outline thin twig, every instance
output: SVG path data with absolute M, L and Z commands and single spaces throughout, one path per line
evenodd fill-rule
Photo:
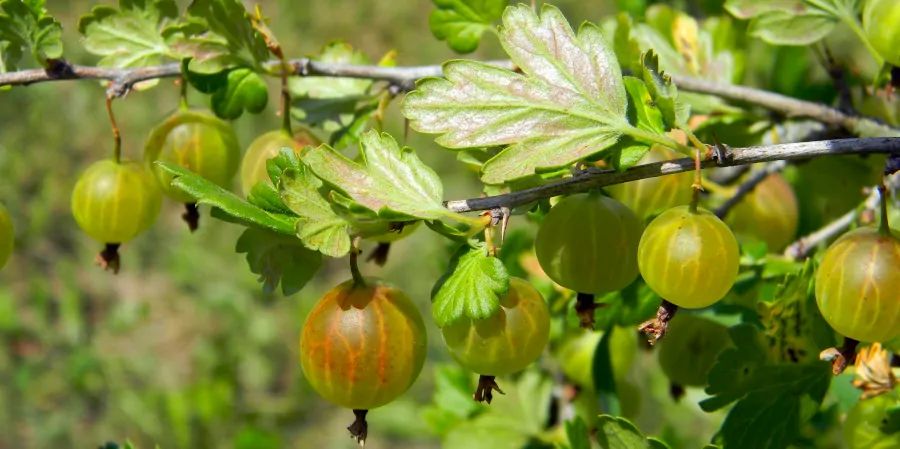
M 872 119 L 847 114 L 828 106 L 750 87 L 716 83 L 697 78 L 682 76 L 672 76 L 674 83 L 682 90 L 718 96 L 725 99 L 753 104 L 790 117 L 807 117 L 829 125 L 846 129 L 858 133 L 864 130 L 885 135 L 900 136 L 900 130 L 880 123 Z M 36 69 L 17 71 L 0 74 L 0 86 L 26 85 L 40 82 L 83 79 L 109 80 L 108 94 L 117 97 L 126 95 L 136 83 L 153 79 L 178 76 L 181 70 L 180 64 L 176 63 L 136 68 L 122 69 L 72 65 L 63 61 L 52 70 Z M 394 67 L 343 64 L 314 61 L 308 58 L 300 58 L 287 61 L 294 76 L 325 76 L 359 78 L 386 81 L 400 90 L 412 90 L 415 86 L 415 82 L 422 78 L 442 75 L 442 65 Z M 279 76 L 282 62 L 275 60 L 262 65 L 270 75 Z M 512 69 L 512 63 L 507 60 L 484 61 L 489 64 Z
M 446 201 L 445 206 L 453 212 L 464 212 L 486 210 L 504 206 L 512 208 L 555 196 L 567 194 L 579 193 L 606 186 L 638 180 L 683 172 L 694 169 L 694 163 L 692 157 L 641 165 L 620 172 L 615 170 L 591 168 L 582 171 L 571 177 L 536 187 L 494 196 Z M 900 138 L 867 138 L 863 139 L 842 139 L 740 148 L 733 148 L 731 157 L 723 161 L 708 159 L 701 163 L 702 168 L 743 165 L 761 162 L 801 159 L 820 156 L 847 154 L 900 153 Z
M 738 204 L 761 183 L 772 174 L 780 172 L 787 166 L 787 162 L 783 160 L 779 160 L 767 164 L 761 169 L 754 172 L 743 182 L 738 187 L 735 193 L 714 211 L 715 215 L 722 219 L 724 219 L 728 212 Z

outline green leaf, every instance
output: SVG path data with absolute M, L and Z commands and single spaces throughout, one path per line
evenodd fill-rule
M 645 283 L 638 279 L 620 291 L 612 292 L 596 300 L 605 305 L 597 309 L 595 315 L 595 329 L 608 329 L 615 325 L 626 327 L 634 326 L 654 316 L 661 300 Z
M 759 335 L 753 327 L 745 324 L 731 328 L 731 335 L 736 347 L 727 349 L 721 354 L 709 374 L 709 385 L 705 391 L 713 397 L 700 402 L 701 408 L 706 411 L 717 410 L 736 400 L 735 406 L 730 410 L 720 431 L 725 447 L 743 449 L 781 449 L 787 447 L 799 436 L 800 426 L 809 420 L 820 405 L 828 389 L 832 377 L 829 364 L 819 361 L 803 364 L 773 364 L 767 360 L 764 346 Z
M 657 440 L 651 440 L 645 437 L 631 422 L 624 418 L 607 415 L 601 415 L 598 419 L 598 424 L 597 439 L 602 449 L 651 449 L 665 447 L 665 444 Z
M 161 64 L 166 58 L 177 58 L 170 46 L 170 43 L 162 31 L 179 18 L 178 6 L 174 0 L 119 0 L 119 8 L 104 5 L 96 6 L 86 15 L 81 18 L 78 25 L 79 31 L 84 37 L 83 43 L 86 50 L 91 53 L 102 57 L 98 65 L 106 67 L 128 68 Z
M 259 276 L 266 292 L 273 292 L 281 284 L 283 294 L 287 296 L 297 292 L 302 289 L 318 270 L 321 264 L 321 255 L 317 252 L 306 249 L 298 239 L 258 228 L 250 227 L 243 232 L 237 241 L 236 248 L 237 253 L 246 253 L 246 258 L 251 271 Z
M 251 17 L 240 0 L 193 0 L 188 9 L 187 24 L 180 26 L 177 30 L 182 37 L 173 45 L 182 57 L 191 58 L 188 69 L 200 73 L 215 73 L 236 66 L 250 67 L 261 71 L 262 64 L 269 60 L 269 51 L 264 37 L 254 26 Z
M 350 223 L 335 211 L 331 203 L 321 195 L 320 190 L 323 184 L 305 164 L 300 163 L 296 168 L 291 168 L 283 172 L 279 184 L 282 199 L 287 206 L 299 216 L 296 225 L 296 234 L 308 248 L 315 250 L 332 257 L 340 257 L 345 255 L 349 252 L 351 245 L 350 230 Z
M 29 52 L 37 63 L 46 68 L 50 67 L 50 60 L 61 58 L 63 53 L 62 34 L 62 28 L 59 21 L 47 14 L 43 0 L 5 0 L 0 3 L 0 55 L 2 59 L 0 63 L 0 72 L 16 70 L 21 57 L 25 52 Z
M 451 364 L 437 364 L 434 369 L 435 377 L 435 383 L 432 403 L 423 412 L 423 418 L 432 430 L 439 435 L 444 435 L 461 422 L 467 419 L 478 411 L 485 407 L 472 400 L 472 393 L 475 387 L 471 372 L 455 363 Z
M 363 134 L 360 143 L 360 162 L 352 161 L 327 145 L 305 151 L 303 158 L 317 176 L 362 206 L 377 213 L 379 217 L 390 220 L 435 219 L 448 216 L 449 212 L 442 205 L 443 188 L 439 176 L 419 159 L 414 150 L 408 147 L 400 148 L 396 141 L 388 134 L 371 130 Z
M 661 113 L 665 126 L 665 130 L 686 125 L 689 113 L 689 109 L 679 104 L 677 100 L 678 96 L 677 87 L 672 83 L 671 78 L 660 70 L 658 56 L 651 51 L 641 56 L 641 76 L 653 102 Z
M 565 422 L 565 429 L 568 442 L 568 447 L 571 449 L 591 449 L 590 435 L 587 426 L 582 418 L 576 416 L 575 418 Z
M 484 244 L 473 246 L 463 245 L 454 255 L 446 272 L 438 281 L 433 289 L 432 308 L 434 321 L 440 328 L 465 318 L 476 320 L 493 316 L 500 309 L 500 298 L 506 294 L 509 288 L 509 276 L 501 260 L 488 255 Z
M 304 97 L 315 98 L 338 98 L 365 94 L 372 84 L 372 80 L 345 77 L 309 76 L 307 77 L 292 77 L 289 81 L 289 88 L 293 97 L 300 98 Z M 338 41 L 327 44 L 322 49 L 319 54 L 311 57 L 313 61 L 330 63 L 356 65 L 369 65 L 371 61 L 366 54 L 361 52 L 344 42 Z
M 198 204 L 206 204 L 218 209 L 233 221 L 248 226 L 252 225 L 289 235 L 294 235 L 295 222 L 296 218 L 270 213 L 245 201 L 233 193 L 190 171 L 175 164 L 163 161 L 156 161 L 156 165 L 173 176 L 172 185 L 197 199 Z
M 809 45 L 820 40 L 829 34 L 840 20 L 842 15 L 847 15 L 850 20 L 858 20 L 851 5 L 833 1 L 787 0 L 727 0 L 724 6 L 726 10 L 736 17 L 750 20 L 749 32 L 769 43 L 780 45 Z
M 470 53 L 478 47 L 482 34 L 492 26 L 494 22 L 500 19 L 507 2 L 506 0 L 432 0 L 436 7 L 429 17 L 429 25 L 432 32 L 437 39 L 447 42 L 451 49 L 459 53 Z
M 268 92 L 266 83 L 257 73 L 247 68 L 238 68 L 228 72 L 225 81 L 225 85 L 213 93 L 211 99 L 211 106 L 216 115 L 224 119 L 235 119 L 240 117 L 245 110 L 251 113 L 258 113 L 265 109 L 268 99 Z
M 642 142 L 638 142 L 634 138 L 626 137 L 621 139 L 609 150 L 610 154 L 607 158 L 615 169 L 620 171 L 625 170 L 637 164 L 649 150 L 650 146 Z
M 484 164 L 482 180 L 490 184 L 498 184 L 563 167 L 601 152 L 614 144 L 623 133 L 638 131 L 626 122 L 627 98 L 618 62 L 597 27 L 591 24 L 583 25 L 576 36 L 558 9 L 545 4 L 539 17 L 528 5 L 508 7 L 503 15 L 503 24 L 500 34 L 501 43 L 521 73 L 474 61 L 452 61 L 444 65 L 444 78 L 425 79 L 404 101 L 403 112 L 415 130 L 440 135 L 435 141 L 446 147 L 455 149 L 510 145 Z
M 666 127 L 663 121 L 663 115 L 657 107 L 645 84 L 641 79 L 630 76 L 624 77 L 624 83 L 629 100 L 628 105 L 628 115 L 629 121 L 639 128 L 652 133 L 659 134 L 665 134 Z

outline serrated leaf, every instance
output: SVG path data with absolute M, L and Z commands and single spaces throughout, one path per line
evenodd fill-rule
M 585 23 L 576 35 L 557 8 L 546 5 L 539 16 L 527 5 L 506 8 L 500 33 L 501 43 L 521 73 L 471 61 L 452 61 L 444 65 L 444 78 L 431 78 L 420 82 L 417 89 L 406 97 L 402 110 L 415 130 L 441 135 L 435 141 L 448 148 L 465 148 L 510 145 L 484 164 L 482 180 L 487 183 L 498 184 L 563 167 L 603 151 L 614 144 L 622 134 L 639 131 L 629 125 L 626 118 L 627 100 L 618 62 L 596 26 Z
M 645 437 L 631 422 L 624 418 L 607 415 L 600 415 L 598 419 L 598 430 L 596 436 L 600 446 L 603 449 L 654 449 L 659 448 L 662 443 L 657 440 L 652 441 Z
M 446 41 L 450 48 L 459 53 L 470 53 L 477 48 L 483 33 L 487 30 L 500 18 L 507 3 L 507 0 L 432 0 L 436 7 L 429 17 L 429 26 L 435 37 L 439 40 Z
M 176 30 L 183 36 L 172 45 L 182 56 L 191 58 L 189 65 L 190 70 L 200 73 L 215 73 L 234 66 L 250 67 L 259 69 L 269 59 L 269 51 L 263 35 L 254 27 L 250 16 L 240 0 L 193 0 L 188 9 L 187 24 Z
M 240 117 L 244 111 L 252 113 L 258 113 L 265 109 L 268 99 L 268 89 L 264 80 L 255 72 L 247 68 L 238 68 L 228 72 L 225 80 L 225 84 L 213 93 L 211 97 L 211 107 L 217 116 L 224 119 L 235 119 Z
M 236 243 L 236 252 L 246 254 L 246 258 L 251 271 L 259 276 L 266 292 L 272 292 L 280 285 L 284 295 L 288 296 L 301 290 L 315 274 L 321 265 L 321 255 L 317 252 L 306 249 L 300 241 L 294 237 L 288 236 L 257 228 L 250 227 L 243 232 Z
M 472 399 L 472 392 L 475 387 L 471 372 L 456 364 L 437 364 L 433 369 L 435 381 L 432 403 L 424 409 L 422 413 L 423 419 L 434 433 L 438 435 L 443 435 L 484 407 Z
M 569 449 L 591 449 L 590 435 L 587 426 L 582 418 L 577 416 L 575 418 L 565 422 L 565 429 Z
M 629 100 L 627 113 L 630 122 L 639 128 L 655 134 L 665 134 L 666 128 L 663 119 L 663 115 L 657 107 L 646 86 L 643 80 L 629 76 L 625 76 L 623 80 Z
M 614 168 L 620 171 L 625 170 L 639 163 L 639 162 L 649 150 L 650 146 L 644 143 L 635 140 L 629 137 L 621 139 L 610 149 L 608 160 Z
M 50 66 L 50 60 L 61 58 L 63 53 L 62 34 L 62 28 L 59 21 L 47 14 L 43 1 L 3 0 L 0 4 L 0 47 L 0 54 L 2 61 L 0 72 L 16 70 L 21 57 L 25 52 L 29 52 L 37 63 L 46 68 Z
M 686 125 L 688 117 L 688 110 L 679 106 L 677 100 L 678 96 L 677 87 L 672 83 L 671 78 L 659 69 L 658 56 L 651 51 L 641 56 L 641 76 L 654 103 L 661 113 L 666 129 L 669 129 Z
M 419 219 L 435 219 L 448 216 L 449 212 L 442 205 L 443 188 L 439 176 L 419 159 L 414 150 L 407 147 L 401 148 L 390 135 L 370 130 L 360 138 L 360 162 L 352 161 L 327 145 L 305 151 L 303 158 L 317 176 L 362 206 L 389 220 Z
M 817 42 L 829 34 L 841 19 L 839 14 L 848 13 L 850 20 L 857 20 L 853 8 L 848 11 L 843 10 L 849 5 L 838 5 L 834 3 L 828 6 L 828 1 L 818 2 L 807 0 L 727 0 L 724 5 L 725 9 L 736 17 L 750 20 L 750 33 L 770 43 L 778 45 L 807 45 Z
M 102 57 L 98 65 L 106 67 L 128 68 L 161 64 L 165 59 L 176 57 L 163 33 L 164 29 L 173 23 L 179 16 L 178 7 L 174 0 L 119 0 L 119 8 L 103 5 L 95 6 L 90 13 L 80 18 L 78 26 L 79 32 L 84 36 L 83 45 L 87 51 Z
M 340 257 L 346 255 L 349 251 L 351 246 L 350 231 L 350 223 L 336 212 L 329 201 L 320 194 L 319 189 L 324 185 L 305 164 L 300 164 L 295 168 L 291 168 L 284 171 L 279 182 L 279 187 L 282 199 L 287 206 L 299 216 L 296 225 L 296 234 L 308 248 L 315 250 L 332 257 Z
M 156 165 L 173 176 L 171 184 L 197 199 L 197 204 L 205 204 L 216 208 L 236 222 L 247 226 L 252 225 L 289 235 L 294 235 L 295 222 L 296 218 L 270 213 L 245 201 L 233 193 L 198 175 L 178 165 L 162 161 L 156 161 Z
M 440 328 L 462 319 L 478 320 L 492 317 L 500 309 L 500 299 L 509 290 L 509 276 L 501 260 L 487 255 L 485 246 L 481 244 L 476 246 L 463 245 L 454 255 L 446 272 L 438 281 L 433 289 L 432 310 L 434 321 Z

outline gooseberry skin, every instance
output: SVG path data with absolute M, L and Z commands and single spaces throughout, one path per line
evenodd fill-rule
M 228 188 L 237 170 L 240 157 L 240 147 L 236 136 L 230 124 L 207 112 L 195 110 L 179 110 L 171 115 L 151 131 L 145 146 L 144 159 L 153 171 L 164 193 L 174 200 L 185 203 L 191 203 L 197 200 L 175 187 L 171 186 L 172 175 L 152 163 L 158 160 L 175 163 L 205 178 L 222 187 Z
M 365 286 L 356 286 L 352 280 L 342 283 L 325 294 L 310 312 L 303 327 L 300 340 L 300 360 L 303 371 L 310 384 L 321 396 L 338 405 L 356 410 L 367 410 L 387 404 L 405 392 L 416 379 L 423 365 L 426 351 L 426 336 L 424 322 L 414 303 L 401 291 L 379 279 L 367 278 Z
M 162 195 L 155 179 L 142 165 L 132 161 L 101 160 L 88 167 L 79 178 L 74 188 L 71 199 L 71 207 L 76 222 L 83 231 L 96 240 L 102 243 L 123 243 L 130 240 L 151 226 L 160 212 Z
M 689 314 L 678 314 L 670 321 L 666 337 L 659 341 L 658 359 L 664 374 L 675 384 L 687 386 L 706 386 L 708 375 L 718 356 L 723 350 L 731 345 L 730 335 L 727 327 L 709 319 Z
M 849 449 L 895 449 L 900 446 L 900 433 L 885 434 L 881 431 L 880 427 L 887 418 L 887 411 L 892 408 L 900 406 L 900 400 L 896 398 L 897 390 L 867 399 L 861 399 L 850 411 L 844 424 L 844 439 Z
M 619 290 L 631 283 L 638 276 L 637 247 L 641 234 L 642 224 L 636 215 L 624 205 L 616 200 L 596 193 L 570 195 L 557 203 L 544 218 L 537 233 L 535 241 L 535 252 L 541 267 L 550 278 L 561 286 L 578 292 L 596 294 Z
M 549 339 L 550 321 L 549 309 L 540 293 L 528 282 L 519 278 L 510 278 L 509 290 L 500 300 L 500 310 L 489 318 L 474 320 L 465 318 L 445 326 L 442 330 L 443 337 L 453 358 L 466 368 L 476 373 L 489 376 L 502 376 L 520 371 L 536 360 L 541 354 Z
M 638 262 L 642 276 L 649 287 L 661 297 L 678 306 L 691 309 L 707 307 L 723 298 L 735 282 L 739 268 L 739 249 L 736 239 L 726 224 L 709 211 L 701 208 L 694 212 L 687 206 L 680 206 L 668 210 L 653 220 L 645 230 L 638 247 Z
M 731 229 L 738 237 L 748 236 L 765 241 L 770 252 L 777 252 L 782 250 L 795 239 L 798 227 L 799 217 L 797 200 L 792 187 L 780 174 L 773 173 L 764 180 L 734 207 L 726 218 L 727 223 Z
M 312 132 L 305 128 L 301 128 L 292 137 L 287 131 L 280 129 L 265 133 L 256 138 L 249 146 L 241 162 L 240 171 L 240 179 L 243 192 L 245 196 L 249 194 L 255 184 L 261 181 L 269 181 L 266 161 L 277 156 L 282 148 L 291 148 L 297 156 L 306 146 L 317 146 L 322 143 Z
M 816 300 L 822 315 L 832 328 L 842 335 L 861 341 L 886 341 L 900 335 L 900 239 L 896 233 L 890 236 L 882 233 L 871 227 L 862 227 L 844 234 L 828 248 L 818 268 L 815 281 Z
M 864 31 L 873 48 L 891 65 L 900 66 L 900 3 L 895 0 L 867 0 L 862 14 Z
M 14 229 L 11 217 L 6 207 L 0 202 L 0 268 L 4 267 L 8 261 L 13 251 L 14 245 Z
M 612 197 L 621 202 L 635 213 L 640 219 L 645 220 L 658 213 L 673 207 L 689 204 L 692 195 L 690 190 L 683 187 L 691 184 L 693 175 L 687 172 L 677 174 L 643 179 L 611 186 L 606 188 Z M 678 153 L 658 145 L 654 145 L 639 162 L 639 164 L 646 164 L 670 160 L 678 158 Z

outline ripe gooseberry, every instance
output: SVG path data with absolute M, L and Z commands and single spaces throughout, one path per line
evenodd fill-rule
M 668 210 L 657 217 L 648 225 L 640 241 L 638 252 L 638 262 L 641 273 L 647 285 L 662 298 L 680 307 L 689 308 L 700 308 L 708 306 L 723 298 L 735 282 L 739 267 L 739 251 L 736 239 L 726 224 L 709 211 L 701 208 L 693 210 L 688 206 L 680 206 Z
M 535 239 L 535 252 L 541 267 L 550 278 L 561 286 L 581 293 L 598 294 L 622 289 L 637 277 L 638 269 L 636 257 L 642 226 L 640 221 L 634 213 L 621 203 L 595 192 L 568 196 L 555 205 L 543 219 Z
M 255 184 L 262 181 L 269 181 L 267 166 L 267 160 L 276 157 L 282 148 L 291 148 L 298 156 L 304 147 L 311 146 L 319 146 L 322 142 L 308 128 L 301 128 L 292 136 L 286 131 L 282 129 L 272 131 L 262 134 L 253 141 L 248 148 L 241 162 L 240 171 L 240 178 L 242 190 L 245 196 L 249 194 Z
M 479 374 L 496 388 L 492 377 L 506 375 L 520 371 L 536 360 L 544 350 L 549 338 L 550 321 L 549 310 L 542 296 L 533 286 L 523 279 L 512 277 L 510 281 L 508 292 L 500 299 L 500 310 L 491 317 L 475 320 L 463 318 L 442 328 L 443 337 L 453 358 L 466 368 Z M 487 385 L 480 382 L 479 389 L 475 399 L 491 401 L 490 388 L 486 391 L 482 391 Z
M 0 268 L 4 267 L 8 261 L 12 253 L 14 245 L 14 230 L 12 220 L 6 207 L 0 202 Z
M 726 221 L 738 238 L 745 236 L 765 241 L 770 252 L 782 251 L 796 236 L 799 220 L 797 199 L 790 184 L 779 174 L 773 173 L 765 178 L 756 188 L 738 203 L 727 216 Z
M 900 3 L 895 0 L 866 0 L 862 15 L 863 27 L 870 44 L 889 64 L 900 67 Z
M 709 319 L 689 314 L 678 314 L 670 321 L 667 336 L 659 342 L 658 360 L 664 373 L 674 384 L 686 386 L 703 386 L 707 384 L 708 374 L 718 356 L 723 350 L 731 345 L 731 341 L 727 327 Z
M 842 335 L 861 341 L 886 341 L 900 335 L 900 256 L 900 238 L 885 227 L 884 232 L 868 226 L 844 234 L 827 249 L 818 268 L 815 281 L 815 293 L 818 306 L 829 325 Z
M 102 264 L 117 271 L 119 263 L 117 251 L 118 245 L 130 240 L 151 226 L 159 213 L 162 196 L 157 184 L 152 175 L 140 164 L 130 161 L 101 160 L 91 165 L 79 178 L 73 190 L 71 201 L 72 212 L 77 223 L 82 230 L 97 241 L 107 244 L 107 248 L 100 255 Z
M 237 169 L 240 156 L 240 148 L 235 134 L 230 124 L 207 112 L 186 109 L 177 111 L 152 130 L 146 143 L 144 157 L 145 161 L 154 172 L 162 189 L 170 198 L 183 203 L 192 203 L 197 200 L 175 187 L 171 186 L 172 175 L 152 163 L 158 160 L 171 162 L 188 169 L 218 185 L 227 188 Z
M 612 197 L 621 202 L 635 213 L 640 219 L 645 220 L 658 213 L 676 206 L 688 204 L 691 199 L 691 191 L 682 187 L 691 183 L 692 174 L 687 172 L 677 174 L 643 179 L 631 182 L 610 186 L 606 188 Z M 678 153 L 659 145 L 655 145 L 640 159 L 639 164 L 646 164 L 679 158 Z
M 368 278 L 361 284 L 350 280 L 338 285 L 324 295 L 310 312 L 303 327 L 300 339 L 300 361 L 305 376 L 314 390 L 326 399 L 341 406 L 353 409 L 358 417 L 350 431 L 359 439 L 365 439 L 365 411 L 384 405 L 401 395 L 412 385 L 422 368 L 426 350 L 426 335 L 423 319 L 413 302 L 400 290 L 378 279 Z
M 900 446 L 900 433 L 896 432 L 888 434 L 884 433 L 881 428 L 888 418 L 888 410 L 900 406 L 900 401 L 897 397 L 897 390 L 873 397 L 860 400 L 848 413 L 844 426 L 844 439 L 849 449 L 894 449 Z

